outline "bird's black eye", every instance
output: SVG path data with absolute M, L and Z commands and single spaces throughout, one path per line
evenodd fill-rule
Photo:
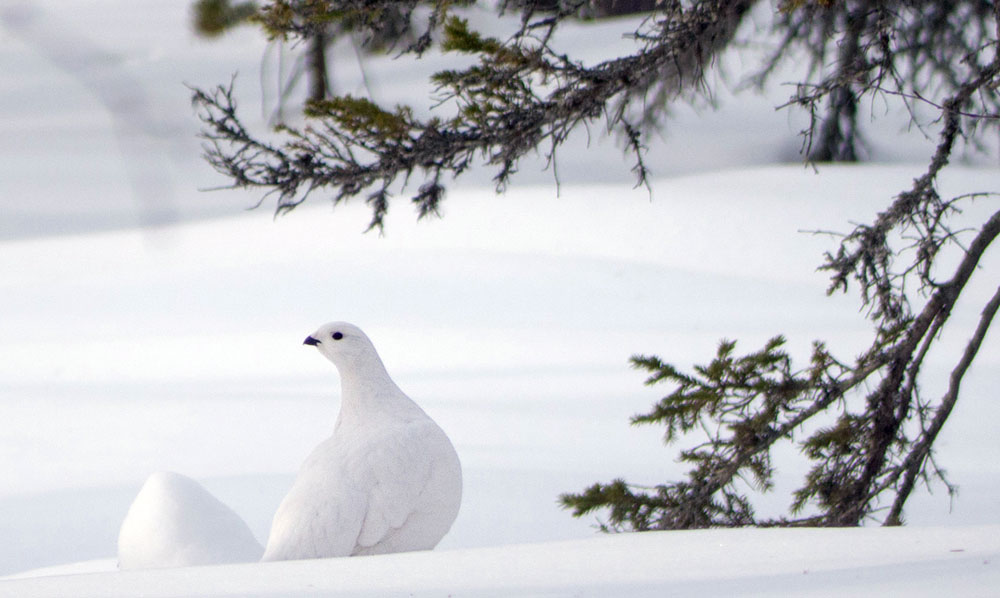
M 334 340 L 338 340 L 342 339 L 344 335 L 341 332 L 337 331 L 339 332 L 335 332 L 331 335 Z

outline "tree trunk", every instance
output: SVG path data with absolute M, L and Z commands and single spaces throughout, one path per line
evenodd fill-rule
M 327 33 L 319 33 L 309 39 L 309 43 L 307 59 L 307 69 L 309 76 L 309 100 L 316 101 L 322 100 L 328 97 L 329 87 L 326 59 L 326 46 L 328 39 Z

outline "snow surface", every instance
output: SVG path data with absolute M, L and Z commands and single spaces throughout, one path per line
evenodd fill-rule
M 1000 583 L 1000 526 L 972 528 L 815 529 L 755 529 L 661 532 L 608 536 L 583 540 L 449 551 L 417 552 L 365 557 L 96 574 L 11 580 L 0 584 L 0 596 L 74 596 L 79 598 L 139 595 L 149 598 L 176 596 L 633 596 L 995 596 Z
M 654 428 L 631 428 L 626 421 L 662 396 L 626 364 L 631 353 L 654 353 L 681 366 L 705 361 L 724 337 L 748 349 L 781 332 L 800 359 L 816 337 L 849 359 L 870 335 L 853 295 L 825 297 L 826 278 L 814 269 L 835 240 L 803 231 L 842 230 L 867 219 L 922 172 L 933 143 L 892 115 L 870 134 L 873 157 L 893 164 L 809 168 L 775 163 L 795 159 L 800 118 L 772 109 L 790 94 L 780 87 L 762 95 L 717 93 L 721 110 L 682 109 L 650 152 L 653 193 L 634 188 L 614 143 L 580 133 L 561 155 L 559 194 L 539 162 L 527 162 L 508 194 L 496 197 L 483 170 L 450 190 L 441 219 L 416 223 L 403 202 L 393 207 L 385 236 L 359 234 L 369 220 L 364 205 L 329 208 L 320 197 L 277 221 L 266 207 L 244 213 L 259 197 L 245 193 L 196 191 L 222 182 L 200 160 L 185 82 L 208 87 L 240 71 L 236 89 L 248 116 L 261 117 L 260 80 L 273 78 L 275 52 L 249 28 L 209 43 L 187 34 L 187 2 L 103 0 L 85 3 L 40 0 L 0 4 L 0 231 L 0 473 L 0 575 L 32 570 L 45 578 L 0 582 L 0 595 L 263 595 L 370 593 L 608 595 L 612 583 L 638 594 L 826 594 L 987 595 L 995 593 L 1000 456 L 995 437 L 998 340 L 989 334 L 963 386 L 963 395 L 937 443 L 937 458 L 961 491 L 951 500 L 939 486 L 911 498 L 904 530 L 748 530 L 595 537 L 592 520 L 574 520 L 555 503 L 558 494 L 617 477 L 648 485 L 684 474 Z M 302 459 L 331 429 L 337 408 L 336 376 L 300 345 L 317 321 L 354 320 L 379 339 L 381 355 L 397 381 L 448 432 L 463 462 L 466 495 L 454 526 L 435 552 L 342 560 L 80 575 L 113 566 L 117 531 L 147 475 L 165 469 L 192 476 L 241 516 L 261 540 Z M 996 280 L 996 255 L 989 254 L 936 353 L 928 355 L 929 396 L 940 392 L 949 371 L 945 353 L 963 344 Z M 407 99 L 423 73 L 402 61 L 374 60 L 365 64 L 378 98 Z M 953 167 L 941 177 L 947 194 L 996 188 L 996 168 Z M 757 508 L 780 513 L 804 471 L 791 465 Z M 342 91 L 357 91 L 358 71 L 337 70 Z M 582 28 L 578 35 L 595 49 L 606 29 Z M 970 219 L 997 202 L 984 197 L 969 210 Z M 431 70 L 448 60 L 431 56 Z

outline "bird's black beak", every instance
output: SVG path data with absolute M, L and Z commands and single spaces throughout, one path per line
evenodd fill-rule
M 308 345 L 310 345 L 314 346 L 320 344 L 320 341 L 311 336 L 309 336 L 304 340 L 303 344 Z

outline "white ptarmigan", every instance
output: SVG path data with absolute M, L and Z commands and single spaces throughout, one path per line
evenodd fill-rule
M 292 487 L 275 514 L 262 561 L 269 561 L 365 555 L 430 549 L 437 545 L 455 520 L 461 503 L 462 477 L 459 459 L 445 432 L 392 381 L 370 339 L 356 326 L 341 322 L 325 324 L 305 340 L 336 365 L 341 377 L 342 403 L 332 436 L 317 446 L 303 464 Z

